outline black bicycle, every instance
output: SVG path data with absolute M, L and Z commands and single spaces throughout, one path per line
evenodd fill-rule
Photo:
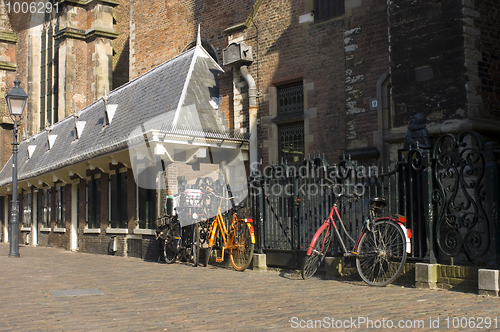
M 168 197 L 165 205 L 167 211 L 165 215 L 158 220 L 158 226 L 156 232 L 156 239 L 161 241 L 164 260 L 166 263 L 171 264 L 177 260 L 184 261 L 191 260 L 194 266 L 199 265 L 200 241 L 200 230 L 198 218 L 201 216 L 196 212 L 201 203 L 200 201 L 202 193 L 200 190 L 192 189 L 187 189 L 179 195 L 172 197 Z M 173 200 L 180 199 L 181 205 L 172 209 Z

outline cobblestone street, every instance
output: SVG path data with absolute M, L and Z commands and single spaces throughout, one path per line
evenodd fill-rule
M 406 326 L 405 331 L 498 330 L 500 299 L 452 291 L 411 289 L 394 286 L 376 288 L 353 282 L 342 282 L 315 278 L 305 281 L 294 271 L 276 271 L 259 272 L 248 270 L 243 273 L 216 267 L 194 267 L 181 263 L 169 265 L 143 261 L 139 259 L 77 253 L 46 247 L 20 247 L 21 258 L 8 258 L 9 244 L 0 244 L 1 301 L 0 308 L 0 331 L 75 331 L 90 330 L 141 331 L 145 330 L 162 331 L 287 331 L 295 329 L 312 330 L 311 326 L 327 328 L 336 323 L 340 330 L 385 330 L 390 327 Z M 84 296 L 60 296 L 86 293 L 96 294 Z M 471 328 L 473 324 L 482 328 Z

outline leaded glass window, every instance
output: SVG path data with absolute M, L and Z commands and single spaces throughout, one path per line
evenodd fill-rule
M 53 13 L 46 13 L 44 18 L 45 22 L 42 27 L 41 34 L 40 76 L 40 118 L 39 120 L 40 130 L 43 130 L 47 124 L 50 125 L 56 123 L 58 119 L 58 62 L 59 54 L 58 49 L 59 42 L 54 38 L 54 34 L 58 29 L 57 20 Z M 49 0 L 52 4 L 54 0 Z
M 300 112 L 304 110 L 304 105 L 303 82 L 277 87 L 278 97 L 278 114 Z
M 299 162 L 304 160 L 305 149 L 304 142 L 304 126 L 301 122 L 300 124 L 284 125 L 279 127 L 279 154 L 280 162 L 282 161 L 285 163 L 291 164 Z

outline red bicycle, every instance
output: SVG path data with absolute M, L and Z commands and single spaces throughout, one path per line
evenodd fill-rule
M 307 279 L 314 275 L 323 260 L 330 249 L 335 234 L 343 251 L 343 256 L 355 256 L 358 273 L 367 284 L 375 286 L 384 286 L 394 281 L 404 268 L 407 256 L 411 249 L 410 241 L 411 231 L 406 229 L 405 224 L 406 220 L 404 216 L 397 215 L 375 219 L 376 212 L 386 206 L 385 198 L 377 197 L 370 200 L 370 213 L 363 225 L 359 238 L 356 242 L 347 232 L 340 216 L 335 202 L 328 217 L 315 234 L 308 248 L 305 261 L 302 270 L 302 279 Z M 341 227 L 348 240 L 353 243 L 353 249 L 348 251 L 337 226 Z M 360 196 L 353 196 L 354 200 Z

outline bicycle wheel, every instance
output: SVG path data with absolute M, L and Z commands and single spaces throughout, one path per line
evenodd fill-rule
M 193 230 L 192 239 L 192 248 L 193 264 L 195 267 L 198 266 L 199 261 L 200 243 L 200 236 L 199 225 L 200 224 L 196 223 L 192 225 L 192 232 Z
M 230 252 L 230 256 L 231 262 L 235 270 L 239 271 L 243 271 L 249 266 L 251 261 L 253 257 L 254 245 L 251 240 L 251 235 L 250 230 L 246 223 L 240 220 L 236 224 L 234 231 L 233 245 L 231 247 Z
M 323 225 L 316 233 L 314 237 L 310 244 L 312 250 L 310 255 L 307 255 L 301 272 L 303 279 L 307 279 L 314 275 L 317 270 L 321 264 L 330 246 L 331 238 L 327 225 Z
M 357 250 L 356 266 L 361 277 L 367 284 L 375 286 L 384 286 L 390 283 L 400 274 L 404 267 L 407 255 L 406 250 L 406 239 L 403 230 L 394 222 L 387 220 L 376 221 L 371 231 L 365 231 L 360 240 Z
M 163 241 L 163 245 L 164 257 L 165 261 L 167 264 L 171 264 L 175 262 L 177 258 L 177 253 L 178 253 L 176 249 L 177 240 L 173 239 L 169 239 L 171 240 L 167 240 Z

